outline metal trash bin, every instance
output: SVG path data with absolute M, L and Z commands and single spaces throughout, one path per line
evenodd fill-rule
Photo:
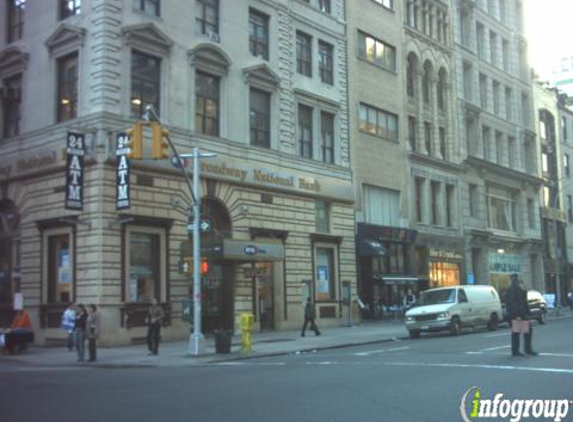
M 229 330 L 215 330 L 214 334 L 215 338 L 215 349 L 216 353 L 225 354 L 230 353 L 231 346 L 232 332 Z

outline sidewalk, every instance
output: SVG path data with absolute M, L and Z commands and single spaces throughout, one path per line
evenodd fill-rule
M 21 365 L 23 367 L 67 367 L 80 366 L 112 368 L 137 367 L 191 366 L 201 364 L 310 352 L 321 350 L 403 340 L 409 337 L 403 321 L 370 321 L 350 327 L 321 327 L 321 336 L 316 336 L 309 329 L 305 338 L 300 336 L 300 331 L 281 331 L 257 332 L 253 333 L 253 352 L 241 352 L 241 334 L 238 330 L 232 339 L 231 354 L 215 354 L 214 337 L 208 336 L 204 339 L 205 353 L 199 356 L 189 356 L 189 340 L 161 343 L 158 356 L 147 356 L 147 346 L 143 344 L 138 345 L 98 349 L 98 361 L 94 363 L 76 363 L 77 356 L 75 351 L 71 352 L 64 348 L 33 347 L 22 355 L 0 355 L 0 366 L 7 364 Z M 565 308 L 558 314 L 553 311 L 548 312 L 548 321 L 573 317 L 573 312 Z M 507 329 L 505 325 L 502 330 Z
M 76 363 L 77 356 L 75 351 L 70 352 L 65 348 L 32 347 L 26 352 L 20 355 L 0 355 L 0 364 L 13 363 L 38 367 L 66 367 L 80 365 L 99 367 L 142 367 L 187 366 L 209 363 L 315 351 L 323 349 L 327 349 L 404 339 L 408 337 L 403 321 L 374 321 L 350 327 L 335 327 L 321 328 L 321 336 L 315 336 L 313 332 L 308 330 L 305 337 L 301 337 L 300 331 L 274 331 L 253 333 L 253 352 L 241 352 L 241 333 L 237 330 L 232 339 L 231 354 L 216 354 L 214 336 L 207 336 L 204 341 L 205 353 L 199 356 L 189 356 L 189 340 L 161 343 L 158 356 L 148 356 L 146 344 L 108 348 L 98 348 L 98 361 L 94 363 Z

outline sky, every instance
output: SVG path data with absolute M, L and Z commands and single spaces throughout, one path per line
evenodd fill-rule
M 564 53 L 569 53 L 573 56 L 573 38 L 572 34 L 573 22 L 573 0 L 524 0 L 525 26 L 529 49 L 529 58 L 530 66 L 543 78 L 547 78 L 551 73 L 552 64 Z

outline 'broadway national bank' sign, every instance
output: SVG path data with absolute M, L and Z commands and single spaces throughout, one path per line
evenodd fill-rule
M 311 177 L 301 174 L 292 174 L 267 168 L 254 168 L 248 167 L 240 163 L 230 163 L 226 161 L 218 161 L 211 159 L 206 159 L 201 161 L 201 176 L 230 181 L 243 184 L 247 184 L 301 193 L 305 193 L 351 201 L 354 200 L 353 192 L 349 181 L 347 182 L 335 179 L 321 180 L 315 177 Z

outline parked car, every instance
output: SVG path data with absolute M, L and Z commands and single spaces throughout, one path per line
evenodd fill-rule
M 547 303 L 545 299 L 541 293 L 535 290 L 527 290 L 527 296 L 528 308 L 529 312 L 527 318 L 529 320 L 537 320 L 541 324 L 545 324 L 547 316 L 547 311 L 548 307 Z M 503 315 L 503 321 L 509 322 L 507 315 L 505 303 L 505 294 L 502 301 Z
M 502 319 L 502 311 L 500 299 L 494 287 L 485 285 L 465 285 L 431 289 L 422 292 L 415 306 L 406 312 L 405 318 L 406 326 L 411 338 L 418 338 L 421 332 L 449 331 L 453 335 L 458 335 L 463 328 L 470 327 L 486 326 L 491 330 L 497 330 L 499 323 Z

